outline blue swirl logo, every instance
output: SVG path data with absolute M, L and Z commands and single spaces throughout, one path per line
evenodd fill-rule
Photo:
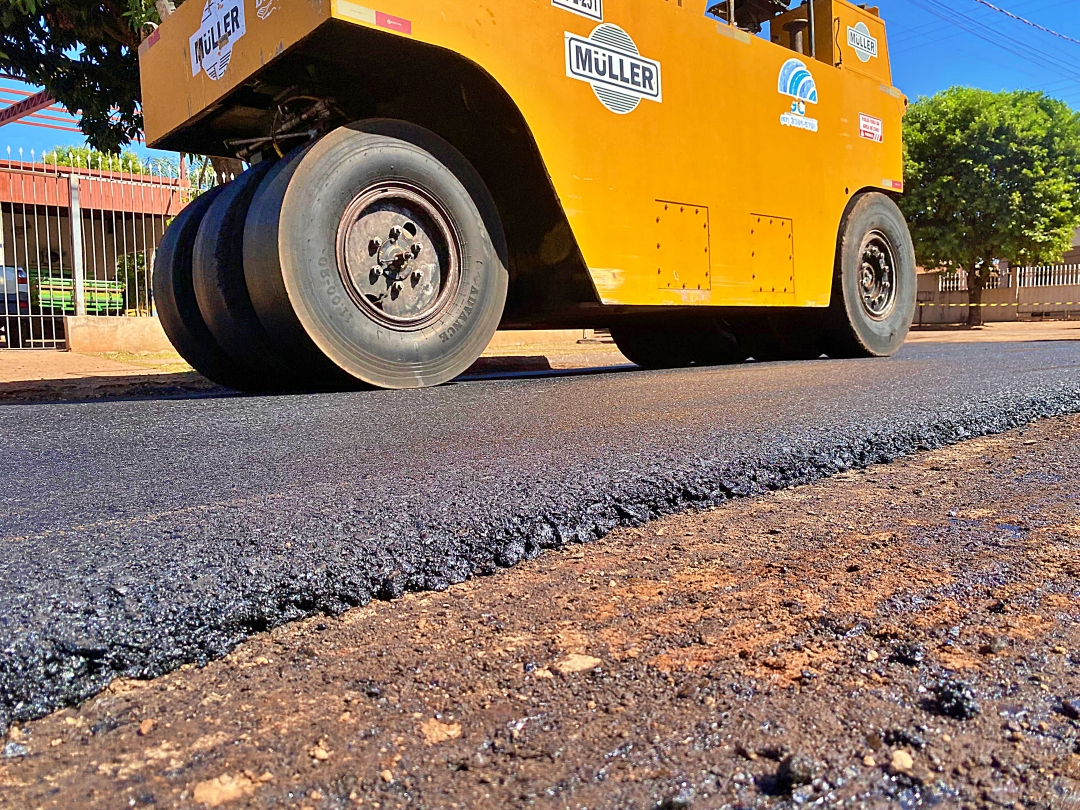
M 796 98 L 802 102 L 814 104 L 818 103 L 818 95 L 815 81 L 806 64 L 797 59 L 789 59 L 781 69 L 778 88 L 780 93 Z

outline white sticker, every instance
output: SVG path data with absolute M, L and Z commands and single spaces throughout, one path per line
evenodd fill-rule
M 601 24 L 587 39 L 565 32 L 566 64 L 567 76 L 590 84 L 599 101 L 609 110 L 618 114 L 627 114 L 634 111 L 643 99 L 662 103 L 661 63 L 641 56 L 634 41 L 624 30 L 613 24 Z
M 265 20 L 278 8 L 279 0 L 256 0 L 256 13 L 260 20 Z
M 879 50 L 878 40 L 872 36 L 870 31 L 865 23 L 859 22 L 853 27 L 847 27 L 847 33 L 848 45 L 853 49 L 860 60 L 865 63 L 878 56 Z
M 781 125 L 812 132 L 818 132 L 820 122 L 807 116 L 807 104 L 818 104 L 818 92 L 812 74 L 805 63 L 797 59 L 789 59 L 781 68 L 778 84 L 778 90 L 781 94 L 794 98 L 789 111 L 782 114 L 780 119 Z
M 244 0 L 207 0 L 202 16 L 199 30 L 190 39 L 190 52 L 193 77 L 204 70 L 211 79 L 218 80 L 224 75 L 230 62 L 234 45 L 246 32 L 244 9 Z
M 883 120 L 866 114 L 860 114 L 860 137 L 877 143 L 883 143 Z
M 603 13 L 603 0 L 551 0 L 552 5 L 595 20 L 602 22 L 604 18 Z

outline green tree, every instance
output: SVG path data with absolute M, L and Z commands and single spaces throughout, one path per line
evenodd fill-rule
M 92 147 L 113 154 L 141 132 L 140 91 L 138 64 L 138 47 L 147 24 L 160 22 L 154 0 L 0 0 L 0 71 L 44 87 L 59 102 L 80 116 L 80 126 Z
M 80 167 L 106 171 L 118 171 L 131 174 L 140 174 L 175 179 L 180 177 L 180 160 L 166 155 L 154 155 L 142 160 L 134 151 L 126 150 L 120 154 L 104 153 L 87 146 L 74 146 L 64 145 L 55 147 L 42 155 L 42 161 L 48 165 Z M 213 187 L 223 181 L 210 166 L 210 159 L 186 154 L 184 164 L 188 182 L 196 195 Z
M 996 93 L 957 86 L 929 98 L 922 97 L 909 108 L 904 124 L 906 196 L 899 202 L 910 224 L 920 266 L 966 270 L 968 275 L 970 326 L 982 324 L 982 294 L 997 258 L 1016 265 L 1060 262 L 1080 224 L 1080 115 L 1043 93 L 1026 91 Z
M 105 153 L 86 146 L 58 146 L 42 156 L 43 162 L 50 165 L 79 167 L 107 171 L 119 171 L 132 174 L 140 174 L 147 170 L 136 153 L 130 150 L 117 154 Z

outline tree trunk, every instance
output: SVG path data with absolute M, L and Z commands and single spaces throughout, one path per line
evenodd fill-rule
M 982 269 L 976 269 L 976 264 L 973 260 L 969 265 L 968 275 L 969 309 L 967 323 L 968 327 L 978 327 L 983 325 L 983 313 L 982 300 L 985 283 L 984 273 L 990 265 L 986 264 Z

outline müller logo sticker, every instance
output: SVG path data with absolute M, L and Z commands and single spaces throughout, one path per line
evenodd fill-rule
M 595 20 L 602 22 L 604 18 L 603 13 L 603 0 L 551 0 L 552 5 Z
M 818 120 L 806 116 L 807 104 L 818 104 L 818 94 L 815 81 L 805 63 L 797 59 L 790 59 L 782 66 L 779 78 L 778 90 L 782 94 L 794 98 L 789 111 L 781 115 L 781 124 L 787 126 L 812 132 L 817 132 L 819 128 Z
M 866 114 L 860 114 L 860 137 L 878 143 L 883 143 L 883 120 Z
M 853 27 L 847 27 L 847 33 L 848 45 L 853 49 L 860 60 L 865 63 L 878 56 L 879 43 L 877 39 L 872 36 L 870 31 L 865 23 L 859 22 Z
M 202 16 L 199 31 L 190 38 L 190 54 L 193 77 L 204 70 L 211 79 L 218 80 L 224 75 L 230 62 L 234 45 L 246 32 L 243 0 L 207 0 Z
M 570 33 L 565 33 L 566 60 L 567 76 L 590 84 L 599 101 L 609 110 L 618 114 L 628 114 L 636 109 L 643 99 L 662 103 L 661 63 L 641 56 L 632 38 L 621 28 L 612 24 L 601 24 L 585 39 Z

